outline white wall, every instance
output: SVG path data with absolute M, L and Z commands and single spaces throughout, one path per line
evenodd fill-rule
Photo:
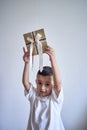
M 22 58 L 23 53 L 21 48 L 25 45 L 23 37 L 23 33 L 29 32 L 36 29 L 44 28 L 48 42 L 55 50 L 61 73 L 63 84 L 64 90 L 64 94 L 65 98 L 62 113 L 62 117 L 66 130 L 87 130 L 87 125 L 86 127 L 87 119 L 87 83 L 86 79 L 87 75 L 87 1 L 85 0 L 46 0 L 0 0 L 0 130 L 25 130 L 27 123 L 29 111 L 29 107 L 28 102 L 24 96 L 23 91 L 23 86 L 21 81 L 22 77 L 22 73 L 24 64 Z M 48 60 L 46 55 L 44 55 L 44 64 L 49 64 Z M 34 76 L 38 67 L 35 69 L 32 75 Z M 38 64 L 35 58 L 35 65 L 39 65 Z M 31 80 L 35 79 L 32 76 Z

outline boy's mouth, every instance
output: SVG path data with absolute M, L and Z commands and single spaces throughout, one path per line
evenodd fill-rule
M 40 93 L 42 94 L 46 94 L 46 91 L 42 91 L 41 89 Z
M 43 90 L 39 91 L 42 93 L 46 93 L 46 91 L 41 91 Z

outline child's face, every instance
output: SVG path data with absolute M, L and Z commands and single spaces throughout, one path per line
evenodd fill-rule
M 52 91 L 52 86 L 53 88 L 54 84 L 53 76 L 47 76 L 37 75 L 36 83 L 37 85 L 37 91 L 40 96 L 44 97 L 50 95 Z

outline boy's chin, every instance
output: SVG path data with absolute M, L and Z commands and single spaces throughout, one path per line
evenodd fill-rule
M 44 92 L 39 94 L 41 95 L 39 96 L 44 97 L 48 96 L 52 93 L 46 93 Z
M 40 93 L 40 96 L 43 97 L 48 96 L 48 94 L 42 93 Z

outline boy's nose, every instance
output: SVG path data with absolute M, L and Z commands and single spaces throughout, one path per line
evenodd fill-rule
M 45 89 L 45 86 L 43 84 L 41 88 L 44 92 Z

